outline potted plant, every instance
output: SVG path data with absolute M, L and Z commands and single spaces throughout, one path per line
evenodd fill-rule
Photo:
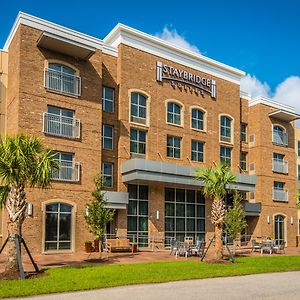
M 87 253 L 91 253 L 93 250 L 92 241 L 87 240 L 86 242 L 85 240 L 85 250 Z
M 94 240 L 94 250 L 95 252 L 99 252 L 99 241 L 100 239 L 98 235 Z

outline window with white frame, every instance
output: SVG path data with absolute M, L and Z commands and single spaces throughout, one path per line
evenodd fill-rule
M 233 150 L 229 147 L 221 146 L 220 149 L 220 159 L 221 163 L 226 164 L 230 166 L 231 166 L 231 150 Z
M 113 163 L 103 162 L 102 165 L 102 170 L 103 186 L 106 187 L 113 187 Z
M 200 141 L 192 140 L 191 145 L 191 160 L 194 161 L 199 162 L 203 162 L 204 160 L 204 143 Z
M 130 153 L 134 153 L 144 155 L 146 154 L 146 131 L 130 128 Z
M 167 156 L 169 157 L 176 158 L 180 158 L 181 156 L 181 139 L 180 137 L 172 136 L 167 136 Z
M 81 92 L 81 77 L 77 76 L 75 70 L 67 66 L 61 64 L 53 63 L 49 63 L 48 67 L 45 71 L 45 87 L 49 90 L 59 92 L 76 96 L 80 96 Z
M 232 120 L 230 117 L 226 116 L 221 116 L 220 121 L 220 140 L 226 142 L 231 142 L 232 138 Z
M 247 169 L 247 153 L 245 152 L 240 152 L 240 166 L 241 170 L 246 171 Z
M 182 109 L 180 105 L 176 103 L 172 102 L 168 102 L 167 105 L 167 123 L 179 125 L 183 125 L 181 123 L 181 109 Z
M 191 111 L 191 127 L 194 129 L 200 130 L 204 130 L 204 112 L 199 109 L 195 108 L 194 107 Z
M 131 95 L 131 114 L 130 118 L 131 122 L 133 122 L 143 124 L 147 124 L 147 97 L 141 94 L 142 93 L 132 92 Z
M 114 112 L 114 98 L 115 90 L 112 88 L 103 86 L 102 91 L 102 107 L 103 111 L 112 112 Z
M 276 145 L 280 145 L 287 146 L 288 144 L 288 136 L 286 130 L 282 127 L 277 125 L 273 125 L 273 143 L 278 144 Z
M 102 127 L 102 149 L 111 150 L 113 149 L 113 126 L 105 124 L 103 124 Z

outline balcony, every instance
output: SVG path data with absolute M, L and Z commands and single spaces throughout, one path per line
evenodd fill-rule
M 80 120 L 78 119 L 63 116 L 49 113 L 43 113 L 43 132 L 47 134 L 52 135 L 64 137 L 74 139 L 79 139 L 80 137 Z
M 74 96 L 78 98 L 81 94 L 81 77 L 62 72 L 49 69 L 45 69 L 45 88 L 51 91 L 55 91 L 56 92 Z
M 273 200 L 278 201 L 284 202 L 288 202 L 288 190 L 286 189 L 273 188 L 273 191 L 272 196 Z
M 273 139 L 272 141 L 274 144 L 286 146 L 288 145 L 288 136 L 286 132 L 280 132 L 282 133 L 276 132 L 273 131 Z
M 60 166 L 60 168 L 52 173 L 51 176 L 52 180 L 62 181 L 77 182 L 80 180 L 80 163 L 76 162 L 69 161 L 63 160 L 57 160 Z
M 275 172 L 287 174 L 288 172 L 288 161 L 278 159 L 274 159 L 273 157 L 272 166 L 272 171 Z

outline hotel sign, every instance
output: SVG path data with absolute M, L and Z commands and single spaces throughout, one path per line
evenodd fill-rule
M 163 63 L 157 60 L 156 67 L 156 80 L 159 82 L 170 81 L 172 87 L 176 88 L 176 86 L 181 90 L 190 91 L 192 94 L 193 92 L 197 95 L 202 95 L 207 92 L 212 98 L 216 98 L 216 81 L 208 79 L 180 69 L 174 67 Z

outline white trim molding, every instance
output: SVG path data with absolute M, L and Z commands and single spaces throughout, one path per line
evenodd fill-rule
M 249 102 L 249 107 L 259 104 L 261 104 L 274 108 L 279 109 L 292 113 L 296 113 L 296 111 L 294 107 L 288 105 L 272 100 L 272 99 L 260 96 L 259 96 L 252 98 Z
M 197 53 L 184 49 L 158 38 L 122 24 L 118 23 L 110 33 L 103 40 L 105 44 L 117 48 L 120 43 L 166 59 L 186 66 L 193 69 L 224 79 L 239 85 L 241 77 L 245 76 L 245 72 L 214 60 Z

